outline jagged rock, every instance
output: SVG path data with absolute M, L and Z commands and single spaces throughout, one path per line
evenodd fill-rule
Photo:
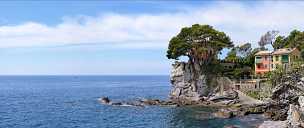
M 287 119 L 288 125 L 290 128 L 300 128 L 304 127 L 304 108 L 303 103 L 304 105 L 303 99 L 304 101 L 304 96 L 300 96 L 298 100 L 298 103 L 299 105 L 290 104 L 289 106 L 288 115 Z
M 287 116 L 288 107 L 287 109 L 285 104 L 271 103 L 267 103 L 264 108 L 265 109 L 264 112 L 264 116 L 274 121 L 282 121 L 286 120 Z
M 300 68 L 301 69 L 295 69 L 287 73 L 280 78 L 281 79 L 277 81 L 281 82 L 277 85 L 275 87 L 273 90 L 271 98 L 276 101 L 281 103 L 288 104 L 294 103 L 297 102 L 298 97 L 304 94 L 304 80 L 303 82 L 304 69 Z

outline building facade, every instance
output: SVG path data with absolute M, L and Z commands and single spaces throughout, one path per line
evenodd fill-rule
M 268 51 L 261 51 L 255 54 L 255 74 L 258 75 L 258 74 L 262 75 L 272 70 L 272 52 Z
M 277 69 L 281 66 L 286 69 L 287 68 L 292 65 L 300 59 L 300 52 L 298 49 L 294 48 L 294 49 L 287 48 L 283 49 L 279 49 L 275 51 L 272 53 L 273 57 L 273 70 Z
M 281 67 L 285 69 L 297 62 L 301 58 L 300 55 L 301 55 L 299 50 L 295 48 L 291 49 L 292 48 L 284 48 L 282 49 L 278 49 L 272 52 L 268 51 L 261 51 L 255 54 L 255 74 L 258 75 L 262 75 L 270 71 L 275 70 Z

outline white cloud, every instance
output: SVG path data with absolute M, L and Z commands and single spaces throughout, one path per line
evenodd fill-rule
M 9 26 L 0 26 L 0 48 L 15 47 L 50 46 L 84 44 L 101 44 L 106 47 L 141 48 L 166 48 L 169 40 L 173 36 L 178 33 L 181 27 L 188 26 L 195 23 L 206 24 L 212 25 L 219 30 L 227 33 L 236 43 L 251 42 L 257 42 L 262 34 L 269 30 L 274 29 L 281 31 L 281 34 L 286 34 L 293 29 L 303 29 L 304 13 L 304 3 L 295 1 L 293 2 L 281 2 L 270 1 L 266 2 L 259 2 L 253 5 L 234 2 L 221 2 L 206 7 L 192 8 L 182 11 L 173 13 L 147 14 L 130 15 L 113 13 L 104 14 L 94 17 L 85 16 L 71 17 L 64 17 L 62 22 L 54 26 L 49 26 L 42 23 L 32 22 L 27 22 L 19 25 Z

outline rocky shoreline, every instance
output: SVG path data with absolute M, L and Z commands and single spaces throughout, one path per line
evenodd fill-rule
M 218 108 L 217 112 L 213 113 L 213 116 L 219 118 L 224 118 L 241 117 L 250 114 L 262 114 L 271 121 L 266 121 L 258 127 L 261 128 L 300 128 L 304 127 L 304 66 L 289 72 L 280 78 L 280 82 L 272 91 L 272 96 L 262 102 L 247 96 L 240 91 L 224 87 L 221 90 L 219 87 L 211 89 L 207 95 L 203 92 L 197 91 L 191 83 L 186 81 L 191 81 L 191 72 L 186 63 L 177 63 L 174 67 L 173 71 L 171 74 L 171 81 L 173 88 L 170 94 L 170 100 L 148 99 L 143 99 L 130 102 L 113 102 L 107 97 L 100 98 L 99 101 L 104 104 L 118 106 L 135 106 L 142 107 L 155 105 L 160 106 L 178 107 L 187 106 L 200 106 Z M 202 87 L 206 89 L 207 87 L 203 81 L 201 81 Z
M 300 101 L 301 99 L 301 105 L 297 106 L 298 105 L 291 105 L 289 110 L 285 111 L 285 106 L 279 104 L 273 103 L 268 102 L 268 103 L 252 105 L 236 104 L 229 105 L 219 104 L 215 102 L 209 101 L 198 101 L 200 102 L 190 101 L 192 102 L 186 101 L 183 102 L 179 101 L 174 101 L 170 100 L 166 101 L 157 99 L 146 99 L 138 100 L 130 102 L 113 102 L 107 97 L 105 97 L 98 99 L 101 103 L 106 105 L 121 106 L 131 106 L 140 107 L 153 106 L 172 107 L 195 106 L 218 108 L 218 111 L 212 114 L 216 118 L 225 118 L 242 117 L 251 114 L 263 114 L 267 118 L 273 121 L 266 121 L 258 127 L 261 128 L 270 128 L 278 126 L 274 128 L 300 128 L 304 126 L 302 122 L 301 114 L 299 114 L 304 112 L 299 110 L 304 110 L 304 96 L 301 96 Z M 293 126 L 299 126 L 297 127 L 287 127 L 292 125 Z

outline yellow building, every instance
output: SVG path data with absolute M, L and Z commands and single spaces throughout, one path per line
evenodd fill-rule
M 272 55 L 273 62 L 272 69 L 273 70 L 277 69 L 280 65 L 281 66 L 286 69 L 287 67 L 292 65 L 300 59 L 300 56 L 301 54 L 299 50 L 295 48 L 291 49 L 293 48 L 284 48 L 282 49 L 278 49 L 273 52 Z

